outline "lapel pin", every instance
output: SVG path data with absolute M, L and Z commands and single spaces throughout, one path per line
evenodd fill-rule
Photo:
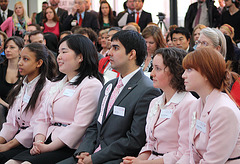
M 133 87 L 128 87 L 128 90 L 131 90 L 132 88 Z

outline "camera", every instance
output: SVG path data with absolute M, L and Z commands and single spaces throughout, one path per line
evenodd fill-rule
M 157 16 L 160 21 L 163 21 L 165 18 L 166 14 L 162 13 L 163 12 L 158 12 L 158 15 Z

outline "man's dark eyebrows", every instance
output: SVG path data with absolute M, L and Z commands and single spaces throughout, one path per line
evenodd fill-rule
M 113 45 L 111 46 L 113 47 L 121 47 L 119 45 L 115 44 Z

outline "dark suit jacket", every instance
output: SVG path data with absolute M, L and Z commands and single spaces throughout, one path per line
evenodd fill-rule
M 96 32 L 98 32 L 100 28 L 98 20 L 96 16 L 90 12 L 85 12 L 84 18 L 82 22 L 82 27 L 86 27 L 91 28 Z M 71 29 L 73 26 L 72 27 L 71 23 L 73 20 L 77 20 L 77 15 L 76 13 L 73 17 L 70 13 L 70 16 L 69 14 L 63 24 L 63 29 L 66 30 L 71 30 Z
M 127 20 L 125 25 L 130 22 L 135 22 L 134 17 L 134 13 L 130 14 L 128 12 L 128 15 Z M 123 11 L 119 13 L 116 18 L 117 25 L 120 27 L 124 27 L 123 26 L 119 26 L 118 23 L 118 22 L 122 17 L 126 12 L 127 14 L 127 11 Z
M 141 16 L 140 16 L 138 25 L 140 26 L 142 32 L 143 30 L 147 25 L 148 23 L 152 22 L 152 18 L 151 13 L 145 12 L 147 11 L 142 10 Z M 133 13 L 133 16 L 129 17 L 128 16 L 127 23 L 131 22 L 135 22 L 135 16 Z
M 210 27 L 219 27 L 220 25 L 221 19 L 220 14 L 217 9 L 214 5 L 212 0 L 206 0 L 206 4 L 208 9 L 208 15 Z M 192 25 L 197 13 L 198 9 L 198 2 L 196 2 L 190 5 L 186 14 L 184 24 L 186 29 L 187 28 L 191 34 L 193 30 Z
M 36 15 L 36 23 L 40 25 L 41 26 L 43 26 L 43 21 L 44 15 L 43 17 L 43 12 L 42 11 L 40 12 Z
M 6 17 L 9 17 L 13 15 L 13 11 L 9 9 L 8 10 L 8 16 Z M 3 23 L 2 16 L 0 13 L 0 25 Z
M 65 19 L 66 19 L 68 15 L 68 11 L 64 9 L 60 8 L 58 8 L 57 14 L 59 18 L 60 23 L 63 24 Z
M 128 155 L 133 156 L 137 156 L 142 147 L 145 143 L 145 129 L 146 117 L 150 101 L 161 94 L 159 89 L 153 88 L 152 82 L 149 78 L 145 76 L 142 70 L 140 70 L 132 77 L 123 89 L 117 98 L 113 106 L 119 106 L 125 108 L 124 116 L 120 116 L 113 114 L 113 107 L 111 108 L 109 113 L 107 117 L 105 118 L 107 106 L 108 103 L 113 90 L 117 83 L 118 79 L 114 79 L 108 82 L 104 87 L 101 92 L 99 100 L 97 112 L 92 123 L 87 130 L 84 139 L 75 153 L 75 155 L 80 152 L 90 152 L 93 164 L 100 164 L 108 162 L 112 164 L 119 162 L 124 156 Z M 111 85 L 113 86 L 108 97 L 107 102 L 105 106 L 103 105 L 104 110 L 102 124 L 98 123 L 98 118 L 100 114 L 102 103 L 106 93 L 106 88 Z M 101 147 L 101 150 L 95 153 L 93 153 L 100 143 Z

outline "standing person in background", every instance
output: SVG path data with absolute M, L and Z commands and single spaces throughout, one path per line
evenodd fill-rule
M 198 24 L 202 24 L 209 27 L 219 27 L 220 25 L 221 20 L 220 15 L 215 5 L 213 0 L 198 0 L 198 2 L 196 2 L 190 5 L 186 14 L 184 23 L 184 27 L 189 30 L 190 33 L 192 33 L 194 27 Z
M 218 0 L 219 6 L 218 8 L 217 8 L 220 14 L 221 14 L 226 11 L 225 2 L 224 0 Z
M 60 21 L 63 25 L 64 21 L 68 15 L 68 11 L 59 7 L 58 6 L 58 5 L 60 1 L 61 0 L 50 0 L 50 5 L 53 7 L 59 18 L 59 23 Z
M 145 11 L 142 9 L 144 2 L 144 0 L 134 0 L 134 4 L 135 8 L 134 13 L 134 17 L 129 17 L 129 20 L 128 18 L 127 23 L 131 22 L 135 22 L 136 23 L 140 26 L 142 32 L 144 29 L 148 24 L 148 23 L 152 22 L 152 17 L 151 13 L 149 13 Z M 130 19 L 133 18 L 135 19 Z
M 236 105 L 229 96 L 228 88 L 231 84 L 231 77 L 234 75 L 226 67 L 225 61 L 222 55 L 216 50 L 210 47 L 207 47 L 198 49 L 188 54 L 183 61 L 183 66 L 185 70 L 183 75 L 185 87 L 187 91 L 195 91 L 200 97 L 196 102 L 192 103 L 190 110 L 189 120 L 189 149 L 190 153 L 186 154 L 179 163 L 184 164 L 188 163 L 193 164 L 197 163 L 216 164 L 236 164 L 240 163 L 240 158 L 239 154 L 240 150 L 240 111 Z M 227 93 L 223 93 L 224 90 Z
M 7 99 L 7 97 L 10 91 L 17 83 L 20 78 L 20 76 L 18 70 L 18 63 L 20 52 L 24 45 L 23 39 L 19 37 L 15 36 L 14 36 L 7 39 L 4 45 L 4 50 L 6 58 L 4 62 L 0 64 L 0 112 L 0 129 L 2 128 L 2 124 L 6 121 L 6 117 L 8 112 L 9 105 Z
M 44 25 L 44 28 L 43 33 L 45 33 L 50 32 L 54 34 L 59 38 L 60 33 L 62 30 L 62 25 L 60 21 L 59 23 L 59 19 L 53 7 L 51 6 L 50 6 L 46 8 L 45 16 L 45 20 L 43 21 Z
M 10 18 L 13 14 L 13 11 L 9 9 L 8 10 L 8 6 L 9 0 L 0 0 L 0 8 L 1 6 L 0 13 L 0 26 L 9 16 Z
M 8 17 L 0 26 L 2 31 L 6 31 L 6 32 L 8 36 L 9 37 L 13 35 L 19 36 L 23 37 L 26 31 L 28 24 L 31 24 L 31 20 L 27 15 L 26 11 L 22 2 L 20 1 L 19 1 L 15 3 L 14 8 L 14 12 L 12 16 L 13 17 Z
M 72 30 L 70 29 L 74 26 L 86 27 L 91 28 L 96 32 L 98 33 L 98 32 L 100 28 L 99 23 L 97 17 L 95 17 L 95 15 L 90 12 L 86 12 L 85 9 L 85 0 L 74 0 L 74 3 L 71 14 L 67 17 L 63 25 L 63 29 L 66 30 Z
M 160 48 L 164 48 L 166 47 L 166 43 L 164 38 L 163 36 L 160 28 L 155 26 L 150 26 L 148 27 L 147 27 L 143 30 L 142 35 L 146 42 L 147 48 L 147 54 L 148 54 L 146 58 L 141 66 L 143 70 L 146 74 L 149 78 L 150 76 L 150 72 L 152 71 L 153 67 L 152 61 L 156 50 Z
M 104 29 L 107 28 L 118 25 L 116 23 L 115 17 L 113 16 L 113 12 L 111 7 L 109 3 L 106 1 L 102 1 L 100 4 L 99 12 L 98 17 L 99 22 L 100 26 L 100 29 Z
M 42 2 L 42 11 L 37 14 L 36 17 L 36 23 L 40 25 L 41 26 L 43 26 L 43 21 L 45 18 L 45 13 L 47 6 L 48 8 L 48 3 L 49 2 L 46 1 Z
M 97 18 L 98 16 L 98 12 L 94 11 L 96 10 L 91 10 L 91 4 L 92 6 L 91 0 L 85 0 L 85 10 L 86 12 L 90 12 L 93 13 Z
M 240 41 L 240 16 L 239 1 L 237 0 L 225 0 L 225 5 L 228 9 L 228 10 L 222 13 L 222 17 L 221 22 L 222 26 L 224 24 L 228 24 L 234 28 L 235 32 L 234 38 L 232 39 L 236 42 L 234 43 L 239 43 Z
M 127 0 L 126 5 L 127 7 L 128 8 L 118 14 L 116 20 L 118 24 L 119 27 L 122 27 L 126 25 L 127 24 L 127 20 L 132 20 L 134 23 L 135 18 L 134 20 L 134 12 L 135 8 L 134 4 L 134 0 Z

